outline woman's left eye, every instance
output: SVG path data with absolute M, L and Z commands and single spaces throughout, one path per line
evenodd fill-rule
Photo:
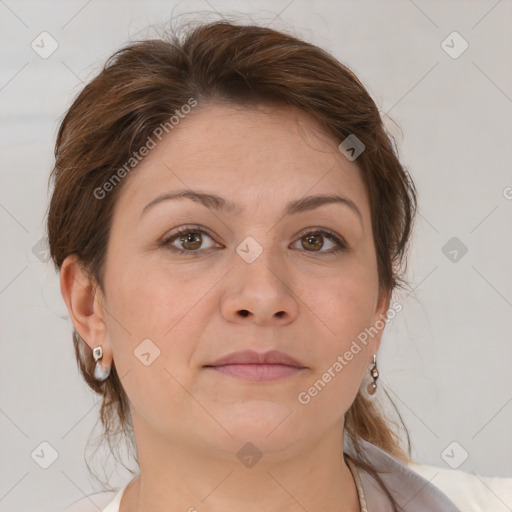
M 331 254 L 346 250 L 347 246 L 343 240 L 333 233 L 324 229 L 315 229 L 317 230 L 310 231 L 302 235 L 296 243 L 300 241 L 303 248 L 308 252 L 318 252 L 326 254 Z M 322 239 L 327 239 L 333 246 L 329 250 L 319 251 L 319 249 L 324 249 L 324 243 Z M 311 247 L 313 249 L 308 249 L 307 247 Z
M 180 228 L 172 235 L 163 240 L 161 245 L 165 247 L 172 252 L 180 254 L 195 255 L 205 250 L 207 250 L 219 245 L 214 243 L 209 247 L 201 247 L 205 237 L 213 242 L 212 237 L 202 229 L 188 226 L 185 226 Z M 295 243 L 301 242 L 302 248 L 307 252 L 317 252 L 321 254 L 331 254 L 346 250 L 347 246 L 343 240 L 330 231 L 323 229 L 316 229 L 303 234 Z M 324 248 L 326 238 L 333 246 L 327 250 L 319 251 Z M 181 248 L 175 246 L 176 243 L 181 244 Z

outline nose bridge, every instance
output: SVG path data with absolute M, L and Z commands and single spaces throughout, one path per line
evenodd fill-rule
M 265 233 L 263 229 L 259 235 L 248 236 L 237 245 L 233 260 L 234 268 L 232 273 L 230 290 L 223 304 L 224 315 L 232 319 L 251 316 L 257 323 L 265 323 L 277 318 L 285 318 L 289 320 L 297 314 L 297 304 L 289 282 L 289 272 L 286 267 L 285 255 L 281 250 L 271 233 Z
M 236 248 L 235 266 L 237 267 L 237 272 L 241 280 L 247 284 L 249 283 L 256 284 L 263 288 L 267 288 L 275 294 L 283 287 L 286 280 L 286 271 L 281 250 L 271 234 L 265 233 L 265 234 L 246 237 Z M 257 237 L 262 243 L 259 242 L 256 238 Z

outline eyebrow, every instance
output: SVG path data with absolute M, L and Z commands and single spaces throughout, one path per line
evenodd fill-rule
M 185 189 L 170 193 L 164 193 L 159 195 L 147 204 L 142 211 L 141 217 L 150 209 L 156 205 L 164 201 L 186 198 L 199 203 L 210 209 L 232 213 L 240 214 L 244 209 L 231 201 L 214 194 L 195 191 L 189 189 Z M 283 215 L 291 215 L 313 210 L 327 204 L 340 204 L 349 207 L 359 218 L 362 225 L 362 215 L 356 204 L 351 199 L 338 195 L 331 195 L 322 194 L 309 196 L 292 201 L 286 205 Z

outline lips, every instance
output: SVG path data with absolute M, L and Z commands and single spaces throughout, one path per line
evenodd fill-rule
M 204 367 L 218 374 L 223 374 L 249 381 L 262 383 L 264 381 L 275 381 L 298 374 L 306 367 L 289 355 L 276 350 L 272 350 L 264 353 L 260 353 L 250 350 L 232 353 L 209 364 Z
M 264 353 L 260 353 L 250 350 L 243 350 L 245 351 L 234 352 L 215 361 L 206 365 L 208 367 L 215 367 L 227 365 L 239 365 L 243 364 L 254 365 L 282 365 L 297 368 L 304 368 L 306 367 L 289 355 L 276 350 L 271 350 Z

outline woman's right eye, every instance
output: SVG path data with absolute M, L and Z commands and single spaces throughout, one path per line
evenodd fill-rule
M 164 239 L 161 244 L 163 246 L 172 252 L 180 254 L 184 254 L 195 255 L 201 252 L 209 249 L 214 246 L 200 249 L 203 244 L 203 240 L 205 237 L 213 241 L 213 239 L 203 230 L 198 228 L 185 226 L 177 230 L 172 234 Z M 180 248 L 172 244 L 178 244 L 182 247 Z

